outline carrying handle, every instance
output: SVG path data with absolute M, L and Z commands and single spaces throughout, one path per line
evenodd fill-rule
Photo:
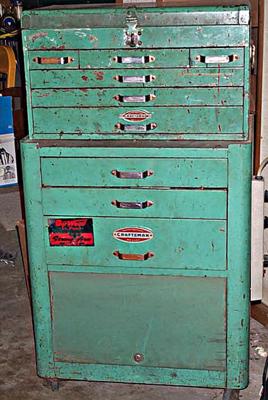
M 142 103 L 149 102 L 156 99 L 156 96 L 152 94 L 148 94 L 150 95 L 136 96 L 129 96 L 115 95 L 114 98 L 116 100 L 123 103 Z
M 141 202 L 121 202 L 117 200 L 112 200 L 111 204 L 121 209 L 144 209 L 152 206 L 154 203 L 151 201 L 150 200 Z
M 144 254 L 131 254 L 121 253 L 117 250 L 113 252 L 113 255 L 117 257 L 121 260 L 134 261 L 143 261 L 148 260 L 148 259 L 153 257 L 154 255 L 154 253 L 150 251 Z
M 117 56 L 113 57 L 113 61 L 117 63 L 124 64 L 145 64 L 147 63 L 154 62 L 156 58 L 154 56 L 148 55 L 149 56 L 145 56 L 137 57 L 138 56 L 130 57 L 125 57 Z
M 61 65 L 73 63 L 74 59 L 73 57 L 36 57 L 32 60 L 36 63 L 39 64 L 45 64 L 43 65 L 52 64 L 61 64 Z
M 144 125 L 134 125 L 118 123 L 116 125 L 115 123 L 115 128 L 126 132 L 148 132 L 146 131 L 154 130 L 157 126 L 157 124 L 155 123 L 151 123 Z
M 142 83 L 151 82 L 155 80 L 157 78 L 153 75 L 149 75 L 133 76 L 127 76 L 117 75 L 112 78 L 115 80 L 116 80 L 121 83 Z
M 155 172 L 151 170 L 147 170 L 142 172 L 124 171 L 112 170 L 111 173 L 116 177 L 120 179 L 144 179 L 153 175 L 154 173 Z
M 239 56 L 235 54 L 233 54 L 231 55 L 212 56 L 207 56 L 199 55 L 195 57 L 195 61 L 198 61 L 202 63 L 209 64 L 221 64 L 233 62 L 238 60 L 239 58 Z

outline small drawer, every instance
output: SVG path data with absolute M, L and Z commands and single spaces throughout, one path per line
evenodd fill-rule
M 79 66 L 79 55 L 78 51 L 68 50 L 70 51 L 33 51 L 29 52 L 29 70 L 52 69 L 77 69 Z
M 115 107 L 85 108 L 81 109 L 77 108 L 33 108 L 33 129 L 35 134 L 78 134 L 80 139 L 82 134 L 108 134 L 112 136 L 114 134 L 122 134 L 122 139 L 124 134 L 142 135 L 155 134 L 198 134 L 202 140 L 202 134 L 243 134 L 244 111 L 242 107 L 185 107 L 157 107 L 127 108 Z
M 46 255 L 48 264 L 79 265 L 98 266 L 109 267 L 142 268 L 187 269 L 226 270 L 226 221 L 220 220 L 189 219 L 135 218 L 116 218 L 92 217 L 92 215 L 82 216 L 87 218 L 87 231 L 80 232 L 79 223 L 81 215 L 64 217 L 50 216 L 45 217 L 45 235 Z M 90 240 L 85 236 L 90 234 Z
M 227 188 L 227 159 L 183 158 L 104 158 L 99 158 L 63 157 L 57 158 L 45 157 L 41 159 L 42 186 L 61 187 L 67 186 L 84 187 L 155 187 L 222 188 Z
M 167 73 L 167 69 L 133 69 L 81 70 L 35 70 L 31 71 L 31 85 L 32 89 L 51 88 L 55 89 L 58 88 L 113 88 L 138 87 L 145 88 L 164 87 L 168 86 L 173 87 L 224 87 L 243 86 L 244 80 L 244 72 L 243 68 L 225 68 L 221 71 L 217 68 L 205 68 L 207 67 L 193 68 L 170 68 Z
M 65 188 L 44 188 L 42 192 L 43 194 L 43 211 L 45 215 L 71 215 L 74 209 L 79 215 L 83 215 L 120 217 L 135 217 L 180 218 L 226 219 L 227 192 L 223 190 L 184 190 L 180 189 L 174 190 L 170 189 L 166 190 L 162 189 L 117 189 Z
M 189 64 L 189 49 L 163 49 L 159 50 L 149 49 L 144 50 L 138 48 L 133 50 L 104 50 L 100 51 L 96 50 L 88 51 L 80 51 L 80 63 L 81 69 L 110 68 L 114 69 L 121 68 L 139 68 L 178 67 L 187 67 Z
M 223 87 L 219 90 L 216 88 L 130 88 L 98 89 L 86 89 L 36 89 L 32 90 L 32 104 L 34 108 L 45 107 L 101 107 L 116 106 L 127 107 L 134 106 L 142 107 L 165 106 L 243 106 L 243 87 Z
M 226 67 L 242 67 L 244 64 L 244 48 L 196 48 L 190 50 L 190 60 L 191 66 L 202 67 L 200 66 L 213 67 L 220 66 L 221 68 Z

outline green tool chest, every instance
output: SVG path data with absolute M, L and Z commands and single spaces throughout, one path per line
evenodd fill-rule
M 38 374 L 55 386 L 57 379 L 73 379 L 225 388 L 224 399 L 232 399 L 248 382 L 249 278 L 250 252 L 251 140 L 248 120 L 250 59 L 249 42 L 249 11 L 247 7 L 159 8 L 141 7 L 115 8 L 75 7 L 65 8 L 59 6 L 24 12 L 22 21 L 28 110 L 29 137 L 22 142 L 25 200 Z

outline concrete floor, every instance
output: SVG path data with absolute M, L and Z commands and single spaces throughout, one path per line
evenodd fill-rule
M 122 399 L 137 400 L 221 400 L 223 391 L 194 388 L 183 388 L 158 386 L 104 383 L 69 381 L 63 381 L 59 392 L 52 392 L 41 379 L 36 376 L 35 369 L 34 348 L 30 308 L 25 285 L 22 263 L 19 251 L 17 236 L 15 231 L 8 231 L 0 224 L 0 247 L 7 251 L 18 252 L 15 266 L 7 265 L 0 262 L 0 317 L 0 400 L 52 400 L 78 400 L 82 399 L 93 400 L 118 400 Z M 268 330 L 255 321 L 252 321 L 251 330 L 251 350 L 250 383 L 249 387 L 241 393 L 240 400 L 257 400 L 261 384 L 261 376 L 265 358 L 264 351 L 268 351 Z

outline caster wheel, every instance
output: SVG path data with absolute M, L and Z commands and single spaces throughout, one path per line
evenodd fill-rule
M 59 380 L 55 379 L 47 379 L 47 382 L 53 392 L 55 391 L 59 391 L 60 383 L 59 385 Z
M 233 389 L 225 389 L 223 395 L 223 400 L 239 400 L 239 390 Z

